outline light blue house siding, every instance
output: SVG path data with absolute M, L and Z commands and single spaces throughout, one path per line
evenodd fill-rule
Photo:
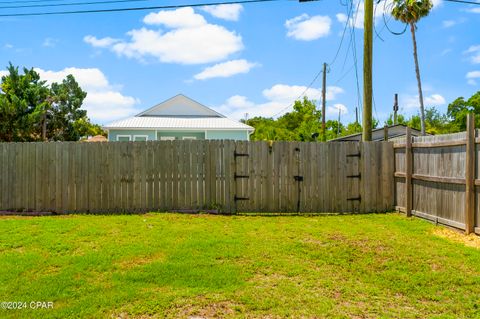
M 181 140 L 185 138 L 193 138 L 199 140 L 204 140 L 205 138 L 205 132 L 203 131 L 186 131 L 188 132 L 182 131 L 158 131 L 157 135 L 157 139 L 161 141 L 161 137 L 175 137 L 176 140 Z
M 113 141 L 124 140 L 121 138 L 129 137 L 130 141 L 134 141 L 135 136 L 137 140 L 144 136 L 147 136 L 147 140 L 155 140 L 155 135 L 156 131 L 154 130 L 109 130 L 108 135 L 108 139 L 109 141 Z
M 207 139 L 211 139 L 216 140 L 214 139 L 234 140 L 249 140 L 249 136 L 248 131 L 244 130 L 227 131 L 217 130 L 207 131 Z
M 209 140 L 249 140 L 249 135 L 247 130 L 222 130 L 200 131 L 171 131 L 149 130 L 110 129 L 108 136 L 109 141 L 127 140 L 128 139 L 131 141 L 143 139 L 145 135 L 148 140 L 160 140 L 164 137 L 172 137 L 178 140 L 182 140 L 185 138 L 194 138 L 198 140 L 208 139 Z

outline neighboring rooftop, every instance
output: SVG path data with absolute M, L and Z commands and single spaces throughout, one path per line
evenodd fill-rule
M 113 129 L 144 129 L 167 130 L 240 130 L 253 131 L 254 128 L 238 121 L 232 120 L 217 112 L 182 94 L 179 94 L 144 111 L 132 117 L 114 122 L 103 127 L 108 130 Z
M 161 129 L 201 129 L 199 130 L 208 129 L 210 130 L 215 129 L 234 129 L 253 130 L 253 128 L 240 122 L 223 117 L 190 118 L 188 117 L 153 117 L 142 116 L 138 117 L 134 117 L 114 122 L 106 126 L 107 129 L 124 128 Z
M 188 97 L 182 94 L 179 94 L 152 107 L 136 115 L 136 117 L 146 117 L 150 116 L 171 117 L 203 117 L 224 118 L 225 116 Z
M 388 126 L 388 139 L 390 140 L 398 138 L 404 137 L 406 133 L 406 125 L 400 124 Z M 355 141 L 361 141 L 362 137 L 362 133 L 358 133 L 346 136 L 345 136 L 328 141 L 330 142 L 334 142 Z M 372 130 L 372 141 L 384 141 L 384 127 L 380 127 L 382 128 L 377 128 Z M 412 136 L 421 136 L 421 132 L 417 129 L 411 128 L 411 132 Z

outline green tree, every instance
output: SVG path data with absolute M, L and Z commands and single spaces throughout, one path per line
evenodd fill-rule
M 287 113 L 278 119 L 278 125 L 285 128 L 289 131 L 294 133 L 295 140 L 306 141 L 312 141 L 315 139 L 311 136 L 315 133 L 321 132 L 321 111 L 317 109 L 315 103 L 306 97 L 304 97 L 303 101 L 295 101 L 292 112 Z
M 50 140 L 73 141 L 79 140 L 82 136 L 91 135 L 105 134 L 99 126 L 91 123 L 87 116 L 86 111 L 80 109 L 87 93 L 82 90 L 72 75 L 68 75 L 61 83 L 54 83 L 50 86 L 40 79 L 39 74 L 32 69 L 23 68 L 23 74 L 20 74 L 19 69 L 10 63 L 7 68 L 8 74 L 2 77 L 0 87 L 0 141 L 31 141 Z
M 432 7 L 432 2 L 429 0 L 393 0 L 392 16 L 397 20 L 409 25 L 412 37 L 413 47 L 413 52 L 415 67 L 419 96 L 420 109 L 421 131 L 422 135 L 425 135 L 426 126 L 425 125 L 425 114 L 423 96 L 417 51 L 416 30 L 416 25 L 421 18 L 428 15 Z
M 407 123 L 407 121 L 404 115 L 402 114 L 397 114 L 397 123 L 395 124 L 399 124 L 406 125 Z M 385 125 L 391 126 L 394 125 L 394 121 L 393 120 L 394 116 L 393 113 L 391 113 L 388 118 L 385 122 Z
M 346 126 L 341 134 L 343 136 L 345 136 L 360 133 L 362 132 L 362 127 L 360 123 L 356 122 L 351 122 L 353 123 L 350 123 Z
M 344 132 L 345 128 L 341 122 L 332 120 L 328 120 L 326 123 L 326 137 L 327 141 L 330 140 L 343 136 L 342 132 Z
M 301 101 L 296 101 L 293 107 L 293 111 L 289 112 L 275 120 L 271 118 L 256 117 L 245 121 L 245 123 L 255 128 L 255 132 L 251 136 L 251 140 L 268 140 L 297 141 L 314 141 L 313 133 L 321 133 L 321 111 L 317 110 L 316 106 L 314 102 L 305 98 Z
M 40 120 L 47 107 L 47 98 L 49 95 L 49 90 L 44 81 L 41 81 L 38 73 L 31 69 L 23 68 L 23 74 L 20 74 L 18 67 L 14 67 L 11 62 L 7 68 L 8 75 L 2 76 L 0 98 L 0 140 L 9 142 L 16 141 L 33 141 L 39 139 Z
M 475 126 L 480 128 L 480 91 L 478 91 L 466 101 L 462 96 L 458 98 L 448 105 L 447 115 L 451 122 L 451 130 L 457 132 L 466 130 L 466 119 L 468 113 L 475 113 Z
M 60 84 L 54 82 L 51 86 L 51 98 L 50 117 L 47 122 L 48 140 L 72 141 L 79 140 L 88 130 L 90 123 L 87 117 L 87 112 L 81 108 L 83 101 L 87 95 L 80 87 L 72 75 L 68 75 Z

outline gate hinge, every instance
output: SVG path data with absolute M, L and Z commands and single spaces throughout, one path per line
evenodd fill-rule
M 234 157 L 248 157 L 249 155 L 250 154 L 241 153 L 237 153 L 235 149 L 234 153 Z
M 295 175 L 294 178 L 294 180 L 298 182 L 302 182 L 304 179 L 304 177 L 302 176 Z
M 347 201 L 361 201 L 361 196 L 353 198 L 347 198 Z
M 249 198 L 247 197 L 239 197 L 235 195 L 234 198 L 235 201 L 249 200 Z
M 347 178 L 359 178 L 360 179 L 361 178 L 361 174 L 360 173 L 356 175 L 347 175 Z
M 235 179 L 244 178 L 249 178 L 249 175 L 237 175 L 235 172 L 234 177 Z
M 352 154 L 348 154 L 345 156 L 350 157 L 359 157 L 360 158 L 361 157 L 361 153 L 359 152 L 360 153 Z

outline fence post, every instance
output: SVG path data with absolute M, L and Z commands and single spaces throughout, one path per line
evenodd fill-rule
M 468 234 L 474 232 L 475 188 L 474 184 L 475 178 L 475 128 L 474 115 L 471 113 L 467 115 L 466 149 L 466 159 L 465 180 L 466 184 L 465 193 L 465 233 Z
M 412 215 L 412 158 L 411 132 L 410 127 L 407 127 L 406 130 L 405 156 L 405 166 L 406 170 L 405 173 L 405 198 L 406 202 L 405 206 L 407 218 Z

